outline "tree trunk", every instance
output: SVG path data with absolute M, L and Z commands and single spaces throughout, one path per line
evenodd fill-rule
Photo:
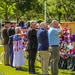
M 58 13 L 58 18 L 60 23 L 61 19 L 62 13 Z
M 9 20 L 8 17 L 8 8 L 6 4 L 5 15 L 5 20 L 8 21 Z

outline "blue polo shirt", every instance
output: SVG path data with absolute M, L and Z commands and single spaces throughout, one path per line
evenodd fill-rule
M 48 34 L 49 46 L 55 45 L 59 45 L 59 30 L 53 27 L 50 27 L 49 31 L 48 29 Z
M 48 50 L 49 45 L 48 38 L 48 33 L 45 29 L 41 28 L 37 31 L 37 33 L 38 45 L 38 50 Z

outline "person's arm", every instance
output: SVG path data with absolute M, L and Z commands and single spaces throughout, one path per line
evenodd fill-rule
M 5 29 L 3 29 L 2 34 L 3 38 L 6 38 L 7 35 L 6 34 L 7 30 Z
M 62 32 L 62 28 L 60 23 L 59 25 L 59 33 L 61 36 Z
M 62 30 L 61 24 L 59 24 L 59 32 L 63 31 Z
M 30 41 L 31 37 L 31 31 L 30 29 L 27 33 L 27 37 Z

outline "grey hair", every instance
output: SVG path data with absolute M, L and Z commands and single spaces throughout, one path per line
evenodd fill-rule
M 58 24 L 58 21 L 57 20 L 53 20 L 50 25 L 53 26 L 51 25 L 57 22 Z
M 16 27 L 15 29 L 15 33 L 19 32 L 18 31 L 19 29 L 20 31 L 21 27 Z
M 41 22 L 40 24 L 40 28 L 41 27 L 45 26 L 46 22 Z

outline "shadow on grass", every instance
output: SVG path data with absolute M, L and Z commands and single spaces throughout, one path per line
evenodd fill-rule
M 75 75 L 75 73 L 71 73 L 61 72 L 63 75 Z
M 63 70 L 62 71 L 61 73 L 64 75 L 75 75 L 75 71 L 71 71 L 71 72 Z
M 24 67 L 21 68 L 24 69 L 20 71 L 29 72 L 28 68 Z M 36 74 L 31 74 L 34 75 L 43 75 L 39 73 L 41 72 L 35 71 L 38 73 Z
M 23 66 L 21 71 L 29 72 L 28 68 L 24 67 Z
M 67 72 L 60 72 L 65 75 L 67 74 L 71 74 Z
M 75 75 L 75 73 L 70 73 L 70 75 Z
M 35 66 L 35 68 L 40 68 L 41 70 L 41 67 L 39 66 Z

